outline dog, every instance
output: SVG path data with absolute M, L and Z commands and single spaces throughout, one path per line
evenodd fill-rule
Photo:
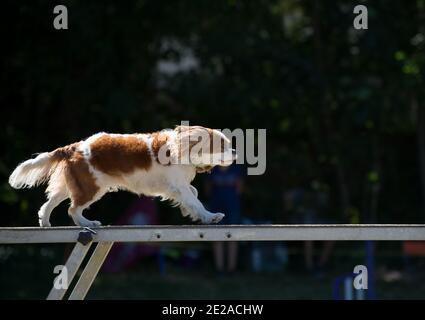
M 9 184 L 16 189 L 38 186 L 43 183 L 48 183 L 46 191 L 47 199 L 38 212 L 40 227 L 50 227 L 50 216 L 53 209 L 66 199 L 70 199 L 69 215 L 77 226 L 96 227 L 102 224 L 98 221 L 87 220 L 82 212 L 106 193 L 121 190 L 125 190 L 141 195 L 159 197 L 163 200 L 171 200 L 172 204 L 180 207 L 182 215 L 205 224 L 218 223 L 224 217 L 224 213 L 214 213 L 207 211 L 198 199 L 198 192 L 191 184 L 197 173 L 210 171 L 215 165 L 228 166 L 237 158 L 235 150 L 231 146 L 231 141 L 219 130 L 198 126 L 178 126 L 174 129 L 167 129 L 151 133 L 120 134 L 98 133 L 84 140 L 47 152 L 39 154 L 36 158 L 21 163 L 13 172 L 9 178 Z

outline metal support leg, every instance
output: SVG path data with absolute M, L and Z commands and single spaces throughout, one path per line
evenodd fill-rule
M 61 300 L 64 296 L 75 275 L 79 268 L 91 245 L 91 243 L 84 245 L 78 241 L 74 247 L 65 265 L 67 273 L 68 282 L 66 288 L 62 288 L 56 289 L 54 285 L 47 298 L 47 300 Z
M 69 300 L 82 300 L 84 299 L 94 280 L 113 244 L 113 242 L 99 242 L 88 263 L 87 264 L 80 277 L 69 298 Z

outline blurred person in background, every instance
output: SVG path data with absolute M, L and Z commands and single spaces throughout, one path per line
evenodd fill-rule
M 243 186 L 243 180 L 241 166 L 234 164 L 230 166 L 226 167 L 219 166 L 215 167 L 207 178 L 205 188 L 206 195 L 208 198 L 209 209 L 214 212 L 221 212 L 226 215 L 220 223 L 225 225 L 241 223 L 241 209 L 240 198 Z M 237 269 L 238 249 L 238 243 L 233 241 L 227 242 L 213 242 L 214 263 L 218 274 L 221 275 L 225 273 L 232 273 Z M 227 257 L 226 270 L 225 267 L 225 258 Z
M 313 187 L 318 183 L 312 182 L 312 188 L 305 188 L 299 187 L 291 189 L 284 193 L 284 203 L 285 211 L 287 212 L 290 223 L 297 224 L 322 224 L 331 223 L 324 216 L 328 201 L 327 194 L 317 186 Z M 327 265 L 329 261 L 334 245 L 333 241 L 324 241 L 321 253 L 317 260 L 314 259 L 314 241 L 304 241 L 304 246 L 303 250 L 305 269 L 307 272 L 317 276 L 323 275 L 324 269 Z

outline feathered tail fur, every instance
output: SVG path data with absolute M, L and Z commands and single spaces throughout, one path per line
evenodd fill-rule
M 18 189 L 23 188 L 27 188 L 36 186 L 48 180 L 53 170 L 54 166 L 52 166 L 55 161 L 51 154 L 47 153 L 48 152 L 39 154 L 36 158 L 27 160 L 19 165 L 18 166 L 9 177 L 9 184 L 14 188 Z
M 19 165 L 12 173 L 9 178 L 9 183 L 12 187 L 17 189 L 34 187 L 48 181 L 51 176 L 59 166 L 58 165 L 61 161 L 69 158 L 75 151 L 77 144 L 71 144 L 71 145 L 56 149 L 52 152 L 47 152 L 39 154 L 36 158 L 27 160 Z

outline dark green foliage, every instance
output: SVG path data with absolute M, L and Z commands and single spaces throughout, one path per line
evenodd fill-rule
M 362 1 L 369 8 L 369 31 L 353 30 L 353 8 L 359 1 L 229 1 L 68 1 L 61 1 L 69 9 L 69 31 L 57 31 L 52 26 L 54 1 L 3 1 L 1 13 L 0 105 L 2 109 L 0 142 L 4 151 L 0 161 L 0 206 L 3 224 L 12 225 L 36 225 L 36 211 L 42 203 L 41 191 L 14 191 L 7 185 L 7 177 L 18 163 L 37 152 L 46 151 L 83 138 L 98 131 L 125 132 L 142 132 L 174 126 L 182 120 L 216 128 L 267 128 L 267 170 L 264 176 L 247 177 L 244 199 L 245 215 L 280 222 L 286 222 L 282 193 L 292 187 L 319 188 L 329 195 L 329 217 L 342 223 L 360 215 L 360 221 L 399 222 L 423 222 L 420 169 L 416 137 L 418 108 L 424 108 L 424 51 L 425 1 Z M 198 68 L 163 78 L 163 85 L 158 86 L 157 62 L 163 59 L 179 61 L 180 52 L 162 47 L 164 39 L 172 39 L 192 49 L 199 62 Z M 95 204 L 93 213 L 107 210 L 112 217 L 123 210 L 132 197 L 113 195 L 105 198 L 105 204 Z M 174 217 L 175 222 L 182 223 L 181 217 Z

